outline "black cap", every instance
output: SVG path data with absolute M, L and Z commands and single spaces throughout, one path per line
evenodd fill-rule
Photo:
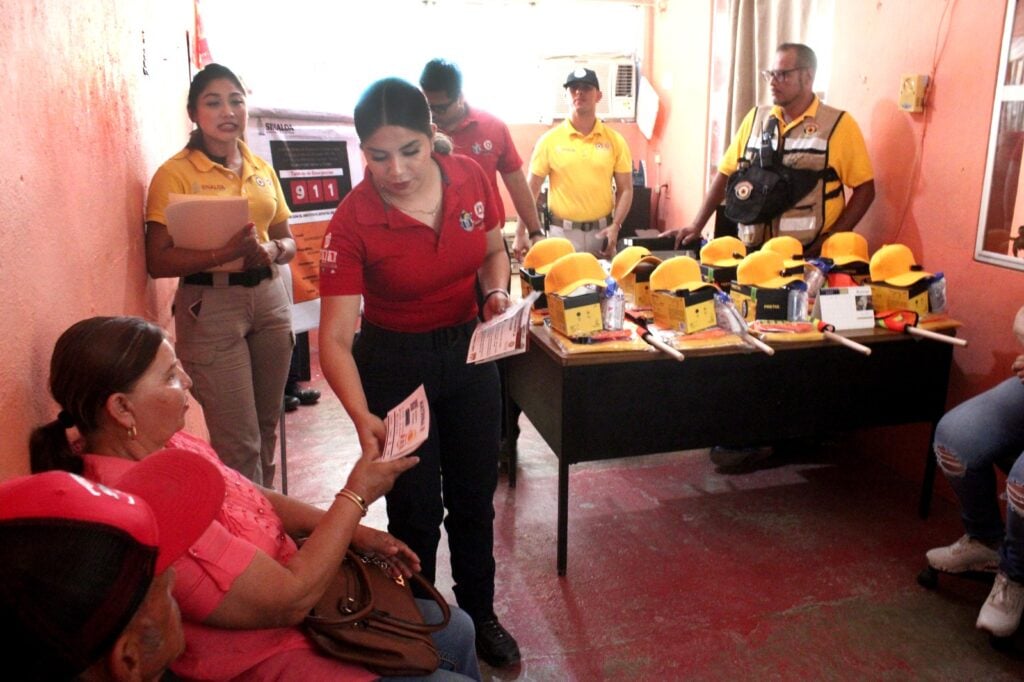
M 593 70 L 580 67 L 569 73 L 563 86 L 567 88 L 571 85 L 577 83 L 582 83 L 594 86 L 596 89 L 600 90 L 599 82 L 596 74 Z

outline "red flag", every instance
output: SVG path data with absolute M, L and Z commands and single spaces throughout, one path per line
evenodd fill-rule
M 194 43 L 194 63 L 197 69 L 201 69 L 213 62 L 209 47 L 203 27 L 199 0 L 194 0 L 194 14 L 195 20 Z

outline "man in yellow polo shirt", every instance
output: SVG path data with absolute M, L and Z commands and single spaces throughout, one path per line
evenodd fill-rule
M 785 43 L 778 47 L 770 69 L 761 73 L 771 87 L 773 106 L 756 107 L 747 114 L 719 164 L 718 171 L 693 222 L 688 226 L 663 233 L 677 236 L 677 244 L 695 239 L 726 196 L 729 178 L 737 169 L 741 158 L 751 159 L 760 146 L 762 133 L 774 120 L 777 127 L 775 143 L 781 146 L 783 164 L 795 168 L 822 171 L 822 176 L 813 189 L 793 206 L 768 224 L 739 226 L 739 235 L 749 248 L 756 248 L 771 237 L 789 235 L 801 240 L 807 257 L 817 256 L 822 242 L 830 234 L 854 229 L 875 198 L 873 173 L 865 142 L 858 125 L 850 114 L 820 102 L 813 90 L 817 61 L 812 49 L 803 44 Z M 847 201 L 846 188 L 851 190 Z
M 565 237 L 572 242 L 577 251 L 589 252 L 599 257 L 611 258 L 614 254 L 619 230 L 630 209 L 633 195 L 631 154 L 623 136 L 596 117 L 596 108 L 603 96 L 594 70 L 579 68 L 569 74 L 564 84 L 573 109 L 570 117 L 544 134 L 537 142 L 530 163 L 529 186 L 536 200 L 545 178 L 549 179 L 548 204 L 551 220 L 548 230 L 549 236 Z

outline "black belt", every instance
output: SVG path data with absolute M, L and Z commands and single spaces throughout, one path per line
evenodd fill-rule
M 567 229 L 573 229 L 583 231 L 601 230 L 609 226 L 613 220 L 613 215 L 609 215 L 592 221 L 572 221 L 564 219 L 554 215 L 551 216 L 551 225 Z
M 255 287 L 262 281 L 273 277 L 273 270 L 269 267 L 263 267 L 239 272 L 226 273 L 222 272 L 200 272 L 182 277 L 182 281 L 187 284 L 209 286 L 232 286 Z
M 438 329 L 426 332 L 403 332 L 388 330 L 369 323 L 363 318 L 360 329 L 360 336 L 363 342 L 370 343 L 384 348 L 418 350 L 438 350 L 455 347 L 459 342 L 470 339 L 477 324 L 476 318 L 463 324 Z

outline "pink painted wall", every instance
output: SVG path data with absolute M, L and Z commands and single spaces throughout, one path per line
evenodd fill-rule
M 27 470 L 27 438 L 31 428 L 56 416 L 47 386 L 49 356 L 57 335 L 74 321 L 91 315 L 133 313 L 168 323 L 170 285 L 156 285 L 146 277 L 143 252 L 143 205 L 145 188 L 156 165 L 184 142 L 186 131 L 183 84 L 188 84 L 183 37 L 191 19 L 191 2 L 141 3 L 125 0 L 102 3 L 71 3 L 55 0 L 0 3 L 0 60 L 4 72 L 0 82 L 0 121 L 4 130 L 3 155 L 5 172 L 0 177 L 0 278 L 3 294 L 0 305 L 5 337 L 0 349 L 0 476 Z M 147 38 L 147 66 L 151 75 L 143 76 L 143 31 Z
M 945 4 L 925 0 L 875 3 L 839 2 L 837 8 L 831 95 L 834 102 L 854 113 L 868 140 L 876 170 L 877 200 L 865 220 L 865 232 L 873 248 L 890 241 L 906 242 L 929 271 L 943 271 L 949 280 L 951 313 L 966 324 L 962 334 L 972 342 L 968 348 L 956 352 L 950 395 L 951 402 L 959 402 L 1008 377 L 1010 359 L 1019 351 L 1010 332 L 1012 317 L 1024 300 L 1024 272 L 976 262 L 973 258 L 1005 8 L 1004 0 L 982 0 L 954 4 L 947 28 L 939 26 Z M 896 107 L 901 73 L 930 73 L 938 50 L 934 79 L 925 113 L 909 115 Z M 858 26 L 856 31 L 840 30 L 848 26 Z M 874 37 L 866 46 L 864 36 Z

